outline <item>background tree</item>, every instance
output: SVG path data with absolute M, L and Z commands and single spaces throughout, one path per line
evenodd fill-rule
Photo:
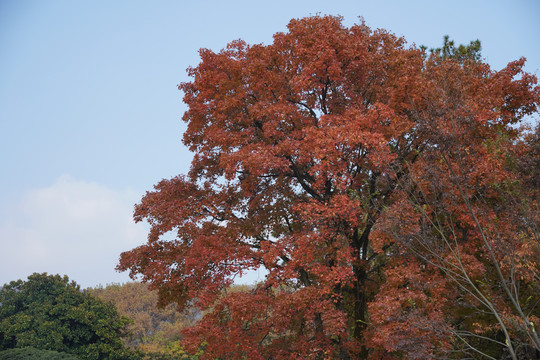
M 430 49 L 430 53 L 435 56 L 431 59 L 438 59 L 442 60 L 453 59 L 457 60 L 459 62 L 470 61 L 468 60 L 477 61 L 481 61 L 481 43 L 479 40 L 471 41 L 469 45 L 464 45 L 460 44 L 457 48 L 454 41 L 450 39 L 448 35 L 445 35 L 443 39 L 443 44 L 441 48 Z M 428 48 L 422 45 L 421 49 L 425 50 Z
M 158 307 L 158 294 L 149 290 L 148 285 L 138 282 L 120 284 L 113 284 L 87 289 L 91 294 L 106 302 L 112 302 L 120 314 L 134 320 L 126 327 L 127 332 L 123 338 L 125 344 L 134 350 L 138 350 L 144 354 L 155 353 L 163 357 L 177 353 L 179 358 L 188 357 L 181 347 L 181 329 L 187 326 L 192 326 L 201 315 L 197 308 L 188 306 L 183 311 L 179 312 L 176 307 L 171 304 L 163 307 Z
M 49 350 L 39 350 L 32 347 L 27 347 L 23 348 L 19 348 L 0 351 L 0 360 L 77 360 L 79 359 L 75 356 L 67 353 L 63 353 L 55 351 Z
M 415 174 L 417 164 L 441 160 L 436 156 L 447 143 L 457 138 L 448 136 L 455 118 L 462 124 L 460 146 L 480 149 L 486 141 L 502 134 L 515 138 L 517 133 L 511 125 L 535 110 L 540 97 L 533 78 L 522 71 L 523 61 L 515 62 L 497 73 L 477 59 L 446 57 L 405 46 L 405 41 L 383 30 L 372 31 L 363 23 L 346 28 L 338 17 L 314 17 L 290 21 L 287 33 L 277 33 L 271 45 L 248 45 L 239 39 L 217 54 L 202 48 L 200 65 L 188 70 L 194 81 L 179 85 L 189 110 L 183 116 L 188 125 L 183 141 L 195 154 L 189 175 L 162 181 L 136 207 L 134 219 L 152 224 L 148 243 L 122 255 L 119 269 L 142 275 L 165 303 L 175 302 L 181 307 L 194 298 L 198 307 L 213 309 L 188 333 L 187 341 L 195 348 L 206 342 L 204 357 L 261 359 L 384 358 L 403 356 L 410 358 L 430 358 L 436 351 L 452 346 L 445 331 L 435 332 L 420 321 L 445 311 L 445 292 L 434 289 L 444 281 L 435 269 L 410 260 L 402 244 L 378 229 L 395 216 L 388 210 L 407 203 L 409 197 L 402 190 Z M 382 286 L 398 295 L 412 286 L 407 276 L 415 278 L 416 299 L 410 299 L 410 318 L 416 322 L 400 321 L 400 334 L 413 335 L 413 342 L 396 342 L 395 332 L 372 332 L 386 321 L 369 313 L 370 303 L 376 298 L 380 313 L 385 307 L 396 310 L 397 303 L 388 297 L 377 296 Z M 232 282 L 234 276 L 263 265 L 269 272 L 264 282 L 248 293 L 235 293 L 220 298 L 221 290 Z M 418 215 L 411 209 L 399 225 L 414 225 Z M 441 314 L 436 317 L 445 328 L 452 327 Z M 165 234 L 172 231 L 177 237 L 167 241 Z
M 37 349 L 71 353 L 82 359 L 129 359 L 129 353 L 120 340 L 129 319 L 119 315 L 115 307 L 100 300 L 81 290 L 75 282 L 70 282 L 67 276 L 40 274 L 35 273 L 29 276 L 27 281 L 17 280 L 5 285 L 0 291 L 0 350 L 32 346 Z

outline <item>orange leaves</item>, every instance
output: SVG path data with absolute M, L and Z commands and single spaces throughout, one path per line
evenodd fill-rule
M 268 333 L 269 329 L 265 319 L 268 315 L 269 298 L 262 293 L 242 292 L 227 295 L 217 303 L 213 312 L 205 316 L 194 328 L 185 330 L 188 340 L 186 344 L 188 349 L 196 351 L 202 344 L 206 344 L 203 357 L 209 359 L 224 356 L 231 358 L 238 358 L 263 359 L 261 345 Z
M 189 176 L 163 181 L 137 205 L 134 219 L 151 223 L 149 243 L 122 255 L 120 268 L 142 276 L 160 290 L 163 300 L 183 302 L 194 297 L 200 306 L 214 309 L 188 337 L 195 347 L 206 341 L 208 357 L 264 359 L 355 358 L 391 358 L 393 351 L 409 358 L 430 358 L 437 349 L 450 345 L 445 332 L 459 315 L 444 307 L 449 296 L 442 293 L 450 279 L 470 280 L 460 300 L 474 306 L 481 302 L 469 293 L 486 272 L 493 276 L 493 258 L 503 273 L 531 282 L 524 271 L 535 268 L 529 224 L 534 223 L 534 211 L 517 210 L 512 195 L 527 198 L 518 183 L 534 184 L 535 163 L 531 144 L 516 143 L 522 131 L 507 126 L 533 111 L 540 101 L 540 91 L 533 76 L 522 72 L 523 59 L 496 73 L 481 61 L 433 56 L 428 59 L 415 47 L 406 48 L 405 41 L 383 30 L 372 31 L 363 23 L 346 28 L 339 17 L 317 16 L 290 21 L 288 32 L 276 34 L 271 45 L 249 45 L 237 40 L 218 53 L 201 49 L 201 64 L 188 70 L 193 81 L 180 84 L 188 109 L 183 118 L 188 123 L 183 142 L 195 152 Z M 237 274 L 263 266 L 269 272 L 259 290 L 220 298 L 220 292 Z M 497 288 L 497 281 L 490 277 L 485 288 Z M 538 208 L 533 201 L 525 203 L 530 210 Z M 432 266 L 445 265 L 436 272 Z
M 371 321 L 369 332 L 370 336 L 368 341 L 373 345 L 380 347 L 389 352 L 398 351 L 405 354 L 407 359 L 424 359 L 433 358 L 435 350 L 440 351 L 445 347 L 449 345 L 447 341 L 449 334 L 443 316 L 443 310 L 453 296 L 445 291 L 445 282 L 433 267 L 418 264 L 412 257 L 404 257 L 393 262 L 385 273 L 387 279 L 376 298 L 370 305 Z
M 323 336 L 333 337 L 342 336 L 346 319 L 344 313 L 337 311 L 331 303 L 325 300 L 316 288 L 305 288 L 298 291 L 291 289 L 284 289 L 271 292 L 258 288 L 245 291 L 227 294 L 216 303 L 212 312 L 206 315 L 195 327 L 185 330 L 188 341 L 188 349 L 195 351 L 200 344 L 205 344 L 203 359 L 211 359 L 216 357 L 260 359 L 270 358 L 284 360 L 292 358 L 312 359 L 318 357 L 322 353 L 335 354 L 335 350 L 330 342 L 326 341 Z M 313 319 L 320 316 L 324 324 L 324 334 L 317 334 L 317 326 Z M 311 344 L 314 336 L 320 341 L 315 348 Z

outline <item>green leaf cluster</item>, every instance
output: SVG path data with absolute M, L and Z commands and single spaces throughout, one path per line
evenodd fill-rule
M 70 353 L 76 355 L 81 359 L 95 360 L 112 359 L 125 359 L 129 357 L 129 350 L 125 348 L 121 338 L 130 319 L 119 315 L 113 304 L 104 302 L 84 291 L 74 281 L 70 282 L 67 276 L 52 275 L 33 273 L 27 281 L 17 280 L 5 285 L 0 291 L 0 350 L 33 346 L 38 349 Z
M 27 347 L 23 348 L 19 348 L 0 351 L 0 360 L 77 360 L 80 359 L 73 355 L 50 350 L 41 350 L 31 347 Z
M 453 59 L 461 63 L 462 63 L 468 60 L 477 62 L 481 60 L 481 42 L 478 40 L 471 41 L 468 45 L 459 44 L 461 45 L 456 46 L 454 41 L 450 39 L 448 35 L 445 35 L 443 39 L 443 43 L 442 47 L 438 48 L 434 48 L 430 49 L 431 55 L 436 57 L 442 60 Z M 420 46 L 424 51 L 427 50 L 427 46 Z

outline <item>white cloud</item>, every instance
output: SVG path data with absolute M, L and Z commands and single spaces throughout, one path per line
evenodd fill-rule
M 117 191 L 100 184 L 77 180 L 67 175 L 62 175 L 52 186 L 29 191 L 20 202 L 13 207 L 9 217 L 0 223 L 0 285 L 13 280 L 24 279 L 33 272 L 47 272 L 53 274 L 67 275 L 83 287 L 109 283 L 130 281 L 126 273 L 120 274 L 114 270 L 121 252 L 130 250 L 146 241 L 147 227 L 142 224 L 135 224 L 132 219 L 133 204 L 140 200 L 140 195 L 131 190 Z

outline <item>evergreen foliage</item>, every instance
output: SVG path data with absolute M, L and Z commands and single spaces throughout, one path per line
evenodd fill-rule
M 114 359 L 126 359 L 130 352 L 125 348 L 121 339 L 126 325 L 131 321 L 127 318 L 120 316 L 112 303 L 106 303 L 90 295 L 87 291 L 83 291 L 75 282 L 69 280 L 67 276 L 52 275 L 33 273 L 27 281 L 17 280 L 5 285 L 0 291 L 0 350 L 32 346 L 41 350 L 51 350 L 75 354 L 81 359 L 95 360 Z

